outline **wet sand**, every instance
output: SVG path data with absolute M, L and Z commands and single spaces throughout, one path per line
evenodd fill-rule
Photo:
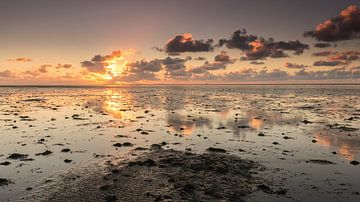
M 359 201 L 360 183 L 359 179 L 360 143 L 359 135 L 360 121 L 360 86 L 146 86 L 117 88 L 2 88 L 0 95 L 1 150 L 0 155 L 0 201 L 16 201 L 21 198 L 34 195 L 38 200 L 45 200 L 51 197 L 85 199 L 93 193 L 97 193 L 100 201 L 112 196 L 119 200 L 133 197 L 139 200 L 228 200 L 236 198 L 247 201 L 344 201 Z M 220 167 L 219 170 L 206 169 L 196 172 L 189 167 L 195 162 L 201 164 L 203 159 L 219 159 L 204 167 Z M 186 186 L 185 178 L 193 175 L 196 180 L 193 185 Z M 171 181 L 174 172 L 180 173 L 180 184 Z M 153 144 L 162 144 L 163 149 L 151 150 Z M 155 162 L 153 166 L 140 163 L 149 159 Z M 234 183 L 239 185 L 229 187 L 222 178 Z M 177 163 L 170 160 L 174 157 L 182 160 Z M 212 194 L 210 185 L 218 186 Z M 246 173 L 235 173 L 240 168 Z M 117 169 L 117 175 L 111 169 Z M 108 174 L 109 180 L 103 180 Z M 144 196 L 142 191 L 150 193 Z M 233 179 L 229 176 L 239 176 Z
M 93 165 L 64 174 L 60 180 L 56 180 L 56 182 L 43 185 L 24 198 L 23 201 L 225 201 L 245 201 L 253 192 L 262 191 L 268 194 L 281 195 L 286 195 L 286 189 L 275 190 L 264 183 L 264 180 L 259 177 L 255 177 L 260 170 L 261 166 L 254 162 L 249 160 L 244 160 L 233 155 L 226 154 L 220 151 L 212 151 L 202 154 L 172 150 L 163 150 L 160 145 L 153 145 L 148 151 L 131 160 L 123 161 L 116 163 L 112 160 L 105 161 L 103 165 Z

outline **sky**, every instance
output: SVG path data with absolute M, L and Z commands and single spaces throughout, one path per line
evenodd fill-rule
M 0 85 L 111 85 L 134 84 L 177 84 L 296 83 L 360 83 L 360 0 L 226 0 L 222 1 L 210 0 L 125 0 L 121 1 L 109 0 L 1 0 L 0 5 Z

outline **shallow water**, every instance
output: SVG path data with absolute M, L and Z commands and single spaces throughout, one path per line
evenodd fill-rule
M 269 168 L 267 179 L 289 190 L 287 195 L 273 200 L 302 200 L 355 201 L 359 200 L 360 184 L 360 165 L 351 165 L 351 161 L 360 161 L 360 138 L 359 134 L 360 122 L 360 86 L 351 85 L 341 86 L 317 86 L 313 85 L 297 86 L 254 85 L 244 86 L 214 86 L 133 86 L 114 88 L 40 87 L 0 87 L 0 94 L 0 163 L 8 161 L 10 165 L 0 165 L 0 178 L 10 179 L 12 184 L 0 187 L 0 201 L 13 199 L 31 191 L 24 191 L 28 187 L 33 187 L 64 171 L 92 161 L 97 161 L 108 154 L 125 155 L 136 147 L 147 147 L 154 143 L 167 142 L 170 148 L 203 153 L 209 146 L 226 149 L 229 153 L 259 162 Z M 9 155 L 14 153 L 27 154 L 27 161 L 8 159 Z M 130 147 L 114 147 L 112 144 L 130 142 L 136 146 Z M 266 195 L 259 193 L 252 200 L 263 200 Z M 47 150 L 52 151 L 50 155 L 35 155 Z M 64 159 L 71 159 L 71 163 L 65 163 Z M 61 152 L 62 149 L 70 149 L 70 152 Z

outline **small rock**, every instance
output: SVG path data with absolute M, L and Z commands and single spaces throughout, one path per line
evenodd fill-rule
M 47 150 L 45 151 L 40 153 L 34 154 L 37 156 L 41 156 L 39 155 L 45 156 L 50 154 L 54 152 Z
M 60 151 L 66 153 L 72 151 L 70 149 L 66 148 L 67 149 L 63 149 Z
M 308 162 L 317 164 L 321 164 L 325 165 L 330 164 L 334 164 L 336 163 L 327 160 L 317 159 L 312 159 L 306 162 Z
M 350 162 L 350 164 L 355 165 L 359 165 L 360 164 L 359 161 L 354 160 Z
M 116 196 L 114 195 L 109 195 L 111 196 L 106 196 L 105 199 L 106 202 L 113 202 L 118 200 Z
M 10 180 L 2 178 L 0 178 L 0 186 L 3 186 L 8 185 L 12 182 Z
M 226 150 L 224 149 L 219 148 L 209 147 L 207 150 L 207 151 L 214 152 L 226 153 Z
M 27 158 L 29 156 L 26 154 L 14 153 L 10 155 L 6 158 L 10 159 L 19 160 L 19 159 L 22 160 Z
M 123 146 L 129 147 L 133 146 L 133 144 L 129 142 L 125 142 L 124 141 Z
M 1 165 L 7 166 L 11 164 L 10 162 L 6 161 L 2 162 L 0 164 Z
M 121 147 L 123 145 L 120 143 L 116 143 L 112 145 L 115 147 Z

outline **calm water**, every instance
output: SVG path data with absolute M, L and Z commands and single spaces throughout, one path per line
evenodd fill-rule
M 360 132 L 360 86 L 267 86 L 168 86 L 105 88 L 68 88 L 0 87 L 0 163 L 9 161 L 10 165 L 0 165 L 0 178 L 10 179 L 13 183 L 8 186 L 0 186 L 0 200 L 9 200 L 28 192 L 26 187 L 34 187 L 71 168 L 93 161 L 97 161 L 108 154 L 125 155 L 134 147 L 125 147 L 117 148 L 111 145 L 118 142 L 131 142 L 137 147 L 146 147 L 154 143 L 167 142 L 170 148 L 183 150 L 188 149 L 201 153 L 211 146 L 223 148 L 233 154 L 257 161 L 269 168 L 267 178 L 289 189 L 287 196 L 276 200 L 296 200 L 319 199 L 333 201 L 345 200 L 354 201 L 359 200 L 360 184 L 360 167 L 349 163 L 355 160 L 360 161 Z M 27 154 L 25 161 L 8 159 L 9 155 L 14 153 Z M 326 164 L 318 161 L 312 162 L 308 160 L 326 160 L 335 164 Z M 35 155 L 47 150 L 52 151 L 50 155 Z M 71 159 L 72 163 L 65 163 L 64 159 Z M 71 152 L 60 152 L 68 148 Z M 262 196 L 257 196 L 252 200 L 256 200 Z

